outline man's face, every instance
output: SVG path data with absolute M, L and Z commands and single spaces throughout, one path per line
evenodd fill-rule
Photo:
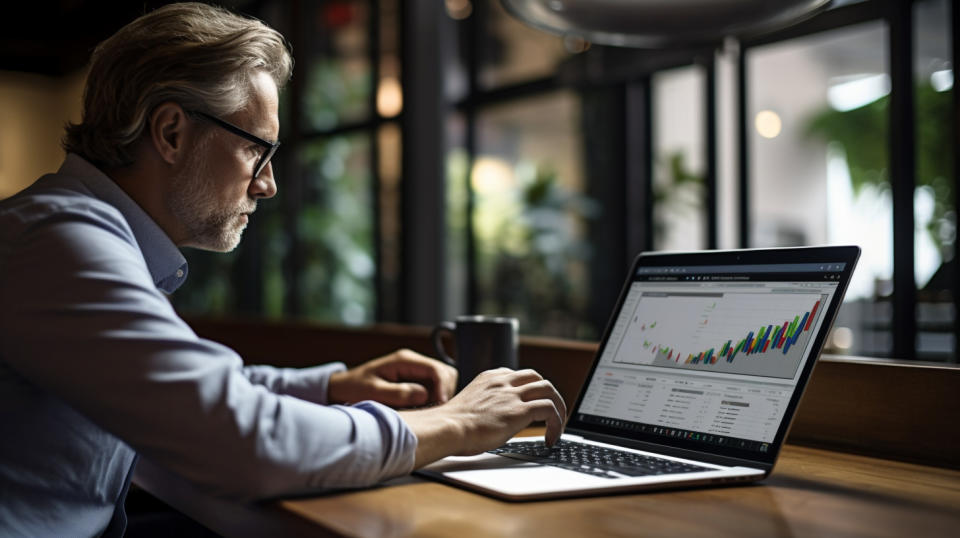
M 269 163 L 260 173 L 256 179 L 252 179 L 254 169 L 264 148 L 226 130 L 210 125 L 192 151 L 189 164 L 173 180 L 173 188 L 168 201 L 169 208 L 186 232 L 186 239 L 178 244 L 208 250 L 227 252 L 233 250 L 239 242 L 250 215 L 256 209 L 257 199 L 273 197 L 276 192 L 272 167 Z M 279 129 L 277 88 L 271 77 L 261 71 L 253 78 L 251 99 L 246 108 L 223 119 L 267 141 L 276 141 Z

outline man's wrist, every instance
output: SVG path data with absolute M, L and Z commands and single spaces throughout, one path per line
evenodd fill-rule
M 342 370 L 331 374 L 328 379 L 327 386 L 327 398 L 329 403 L 340 403 L 346 401 L 346 400 L 342 398 L 341 389 L 344 386 L 342 382 L 348 374 L 347 370 Z
M 414 467 L 419 468 L 444 457 L 461 453 L 464 445 L 465 431 L 463 424 L 450 415 L 443 407 L 436 407 L 428 409 L 401 411 L 400 415 L 417 438 L 418 443 Z

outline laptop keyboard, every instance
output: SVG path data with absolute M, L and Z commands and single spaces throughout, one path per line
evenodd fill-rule
M 511 443 L 488 452 L 506 457 L 548 465 L 605 478 L 617 478 L 695 472 L 713 470 L 709 468 L 662 458 L 587 444 L 561 440 L 552 447 L 547 447 L 543 441 Z

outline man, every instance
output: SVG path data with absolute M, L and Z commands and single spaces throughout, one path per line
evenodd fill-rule
M 173 310 L 165 296 L 182 284 L 188 270 L 178 246 L 228 251 L 236 246 L 259 201 L 277 193 L 270 160 L 276 149 L 278 90 L 290 77 L 292 61 L 282 36 L 264 24 L 201 4 L 177 4 L 158 9 L 123 28 L 95 50 L 85 90 L 83 123 L 69 126 L 63 143 L 68 155 L 61 168 L 0 205 L 0 425 L 0 535 L 77 536 L 123 533 L 122 501 L 138 453 L 214 493 L 247 499 L 315 489 L 364 486 L 401 474 L 450 454 L 471 454 L 496 447 L 534 420 L 546 421 L 548 441 L 558 439 L 566 409 L 554 387 L 533 371 L 487 371 L 454 397 L 455 371 L 439 362 L 404 350 L 348 370 L 336 363 L 300 370 L 246 367 L 232 350 L 197 337 Z M 400 412 L 391 409 L 439 404 Z

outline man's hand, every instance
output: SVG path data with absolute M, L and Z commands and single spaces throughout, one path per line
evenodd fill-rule
M 330 378 L 328 386 L 328 401 L 338 403 L 350 403 L 366 400 L 374 400 L 390 406 L 400 408 L 447 402 L 456 390 L 457 371 L 448 365 L 410 350 L 403 349 L 386 356 L 375 359 L 345 371 L 333 374 Z
M 482 373 L 445 405 L 423 410 L 403 411 L 401 415 L 418 438 L 415 467 L 418 468 L 448 455 L 468 455 L 477 454 L 500 446 L 533 421 L 546 421 L 546 443 L 551 446 L 558 440 L 562 432 L 567 410 L 562 398 L 553 385 L 534 370 L 513 371 L 504 367 Z

